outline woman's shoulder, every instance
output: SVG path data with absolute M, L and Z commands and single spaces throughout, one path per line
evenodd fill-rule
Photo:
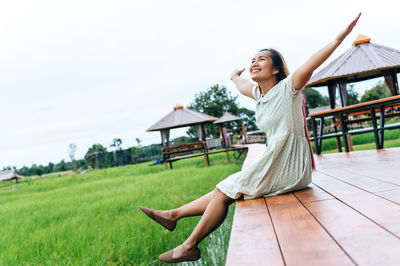
M 288 76 L 280 81 L 282 87 L 287 91 L 293 96 L 298 96 L 302 90 L 302 89 L 299 90 L 295 89 L 293 83 L 292 78 L 292 74 L 291 72 Z

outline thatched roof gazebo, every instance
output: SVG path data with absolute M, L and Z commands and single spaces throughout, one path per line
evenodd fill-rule
M 18 183 L 18 179 L 24 179 L 24 176 L 20 175 L 16 170 L 9 170 L 7 171 L 0 171 L 0 182 L 3 181 L 9 181 L 16 180 L 16 183 Z
M 184 108 L 182 105 L 177 104 L 174 108 L 174 110 L 169 113 L 145 131 L 151 132 L 152 131 L 161 131 L 161 141 L 162 147 L 169 147 L 169 135 L 170 129 L 191 126 L 198 125 L 198 133 L 201 140 L 205 141 L 206 135 L 204 124 L 213 122 L 218 118 L 205 114 L 189 109 Z
M 311 87 L 328 86 L 329 97 L 331 109 L 335 109 L 335 102 L 336 88 L 339 87 L 339 91 L 342 107 L 346 106 L 347 98 L 347 91 L 346 87 L 347 83 L 361 81 L 375 78 L 383 76 L 393 96 L 399 95 L 399 88 L 396 74 L 400 72 L 400 50 L 399 50 L 376 44 L 370 42 L 370 38 L 360 34 L 354 42 L 352 47 L 328 65 L 312 76 L 306 87 Z

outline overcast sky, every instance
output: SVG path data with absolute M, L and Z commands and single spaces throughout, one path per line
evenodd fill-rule
M 108 147 L 114 138 L 121 138 L 123 149 L 136 144 L 135 139 L 140 138 L 144 145 L 161 142 L 159 132 L 145 132 L 149 127 L 169 112 L 178 103 L 187 106 L 194 98 L 195 93 L 202 91 L 215 84 L 225 85 L 234 96 L 239 94 L 230 79 L 230 73 L 236 68 L 248 67 L 252 57 L 259 49 L 269 47 L 277 49 L 284 55 L 290 71 L 294 71 L 314 53 L 331 41 L 359 12 L 363 13 L 354 30 L 329 59 L 328 63 L 351 47 L 352 43 L 359 33 L 369 36 L 373 42 L 400 50 L 398 12 L 400 5 L 398 1 L 354 1 L 350 0 L 322 1 L 219 1 L 215 0 L 209 1 L 115 1 L 46 1 L 36 0 L 32 1 L 1 1 L 0 8 L 0 74 L 1 101 L 0 168 L 10 165 L 19 167 L 68 160 L 68 145 L 74 142 L 77 146 L 76 158 L 82 158 L 91 144 L 98 143 Z M 254 101 L 241 95 L 237 98 L 241 106 L 254 110 Z M 184 134 L 186 129 L 171 131 L 171 139 Z M 357 91 L 364 91 L 370 84 L 356 84 Z M 243 77 L 250 78 L 247 70 Z M 326 89 L 321 87 L 321 92 L 326 94 Z

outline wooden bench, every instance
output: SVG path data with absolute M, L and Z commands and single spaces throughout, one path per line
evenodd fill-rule
M 172 162 L 182 159 L 195 157 L 200 156 L 204 156 L 205 165 L 208 166 L 209 164 L 209 160 L 208 156 L 206 143 L 203 141 L 199 142 L 197 142 L 188 144 L 178 145 L 180 146 L 164 147 L 162 148 L 162 152 L 164 160 L 165 169 L 168 170 L 168 166 L 167 163 L 171 164 L 170 165 L 170 168 L 173 169 L 172 164 Z M 202 153 L 189 154 L 182 156 L 180 155 L 190 152 L 194 151 L 198 151 L 199 149 Z M 175 155 L 175 157 L 171 156 Z
M 169 163 L 171 169 L 173 169 L 172 162 L 183 159 L 196 157 L 199 156 L 204 156 L 205 166 L 209 166 L 210 164 L 209 159 L 209 155 L 224 152 L 226 153 L 228 163 L 230 163 L 230 159 L 229 154 L 230 151 L 238 151 L 238 156 L 234 155 L 235 159 L 239 159 L 242 154 L 246 154 L 247 150 L 247 146 L 237 145 L 233 145 L 223 149 L 219 150 L 208 150 L 206 143 L 205 141 L 198 142 L 176 146 L 162 148 L 162 150 L 164 161 L 165 169 L 168 170 L 168 166 L 167 163 Z M 189 154 L 181 156 L 180 154 L 182 154 L 194 151 L 198 151 L 199 149 L 201 153 Z M 176 155 L 173 157 L 171 156 Z
M 238 200 L 237 199 L 225 266 L 240 265 L 344 265 L 399 265 L 400 259 L 400 190 L 400 180 L 398 176 L 400 166 L 396 160 L 400 155 L 400 147 L 378 151 L 372 150 L 355 152 L 350 154 L 337 153 L 316 156 L 317 170 L 313 175 L 313 182 L 305 189 L 270 197 L 247 200 Z M 243 167 L 247 167 L 258 156 L 251 144 Z

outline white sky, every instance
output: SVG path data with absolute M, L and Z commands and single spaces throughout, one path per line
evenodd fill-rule
M 0 6 L 0 84 L 1 94 L 0 115 L 2 127 L 0 131 L 0 168 L 9 165 L 20 166 L 68 160 L 68 145 L 74 142 L 77 146 L 76 158 L 82 158 L 91 144 L 98 143 L 108 147 L 117 136 L 123 140 L 122 147 L 126 148 L 136 144 L 135 139 L 140 137 L 144 145 L 160 142 L 160 133 L 144 131 L 170 111 L 176 103 L 186 106 L 194 99 L 194 94 L 216 84 L 224 85 L 235 95 L 239 94 L 229 78 L 234 69 L 248 66 L 252 57 L 259 49 L 272 47 L 279 50 L 284 56 L 292 72 L 313 54 L 333 39 L 359 12 L 363 13 L 354 30 L 322 67 L 347 50 L 359 33 L 369 36 L 372 42 L 399 49 L 400 43 L 398 12 L 400 5 L 398 1 L 360 1 L 344 0 L 328 1 L 188 1 L 47 1 L 1 1 Z M 254 110 L 254 102 L 241 94 L 238 99 L 241 106 Z M 360 92 L 373 85 L 376 81 L 355 85 Z M 184 134 L 187 129 L 171 130 L 171 138 Z M 244 77 L 250 78 L 246 71 Z

